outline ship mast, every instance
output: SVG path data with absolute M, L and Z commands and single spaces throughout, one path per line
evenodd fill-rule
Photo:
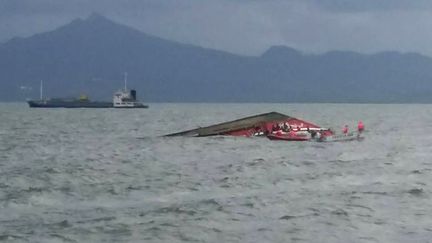
M 126 93 L 127 89 L 127 77 L 128 73 L 126 71 L 124 74 L 125 78 L 124 76 L 124 90 Z
M 40 100 L 44 99 L 43 98 L 43 82 L 41 79 L 40 84 Z

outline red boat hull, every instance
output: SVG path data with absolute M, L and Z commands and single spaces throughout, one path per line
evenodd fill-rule
M 279 134 L 281 135 L 275 134 L 270 134 L 266 136 L 271 140 L 275 140 L 292 141 L 309 141 L 310 139 L 310 137 L 304 136 L 291 136 L 287 134 Z

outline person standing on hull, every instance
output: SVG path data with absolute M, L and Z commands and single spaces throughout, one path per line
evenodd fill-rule
M 345 125 L 342 130 L 343 133 L 346 137 L 348 134 L 348 130 L 349 132 L 348 125 Z
M 283 125 L 282 130 L 285 132 L 289 132 L 290 128 L 289 130 L 289 126 L 287 122 L 286 121 Z
M 358 127 L 357 125 L 358 131 L 357 136 L 359 139 L 362 132 L 363 132 L 365 128 L 363 123 L 364 122 L 360 121 L 358 123 Z
M 363 122 L 361 121 L 359 121 L 358 124 L 358 132 L 359 134 L 363 132 L 365 127 L 364 126 Z

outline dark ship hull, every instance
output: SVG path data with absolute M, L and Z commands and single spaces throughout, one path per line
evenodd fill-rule
M 113 108 L 113 103 L 111 102 L 107 102 L 79 101 L 57 100 L 29 100 L 31 101 L 27 101 L 27 102 L 31 108 Z

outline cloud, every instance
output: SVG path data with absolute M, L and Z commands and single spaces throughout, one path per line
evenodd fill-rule
M 413 10 L 417 10 L 432 9 L 432 1 L 428 0 L 305 0 L 312 4 L 322 8 L 326 10 L 337 12 L 377 12 L 399 10 L 406 11 Z
M 2 0 L 0 4 L 0 40 L 6 40 L 15 36 L 28 36 L 35 33 L 51 30 L 65 24 L 78 17 L 86 17 L 92 12 L 97 12 L 117 22 L 131 26 L 144 32 L 164 38 L 247 55 L 259 55 L 272 45 L 287 45 L 308 52 L 322 52 L 330 50 L 350 50 L 362 52 L 375 52 L 384 50 L 415 51 L 432 55 L 432 35 L 427 31 L 418 31 L 432 28 L 432 1 L 428 0 L 226 0 L 96 0 L 89 1 L 85 0 Z

